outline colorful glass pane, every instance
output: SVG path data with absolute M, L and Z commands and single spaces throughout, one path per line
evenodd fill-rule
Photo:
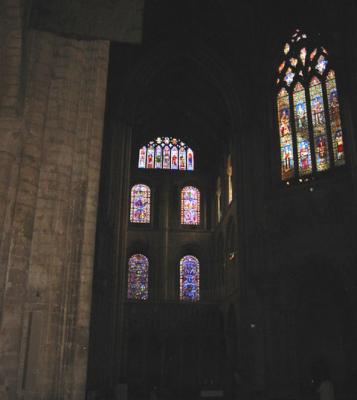
M 166 145 L 163 150 L 163 169 L 170 169 L 170 150 L 169 146 Z
M 338 166 L 345 164 L 344 146 L 342 128 L 341 124 L 340 111 L 337 88 L 336 84 L 335 75 L 334 71 L 330 70 L 327 76 L 326 87 L 330 119 L 331 134 L 333 147 L 334 159 L 335 165 Z
M 325 70 L 328 63 L 328 62 L 323 55 L 319 55 L 321 56 L 319 57 L 316 66 L 315 65 L 316 70 L 318 70 L 320 74 L 324 74 L 323 73 Z
M 294 165 L 293 148 L 292 133 L 290 121 L 290 103 L 288 94 L 286 90 L 284 88 L 279 92 L 277 102 L 278 110 L 279 132 L 280 139 L 281 157 L 281 167 L 282 179 L 285 180 L 291 178 L 294 174 Z
M 284 79 L 286 82 L 289 87 L 290 85 L 291 84 L 293 80 L 295 75 L 292 71 L 291 68 L 288 68 L 287 72 L 286 70 L 286 74 L 284 78 Z
M 191 170 L 190 171 L 194 170 L 194 156 L 193 152 L 191 148 L 188 148 L 187 153 L 187 170 Z
M 295 58 L 290 58 L 290 62 L 293 67 L 295 67 L 297 64 L 298 60 Z
M 227 161 L 227 168 L 228 186 L 228 204 L 232 204 L 231 203 L 233 199 L 233 191 L 232 176 L 233 172 L 231 159 L 231 155 L 229 155 Z
M 156 146 L 155 151 L 155 168 L 160 169 L 162 168 L 162 147 L 160 146 Z
M 141 168 L 145 168 L 146 166 L 146 146 L 144 146 L 140 149 L 139 154 L 139 160 L 138 167 Z
M 157 137 L 154 141 L 150 141 L 148 145 L 142 147 L 139 151 L 139 162 L 138 164 L 139 168 L 146 168 L 184 170 L 194 170 L 193 159 L 193 151 L 182 141 L 180 139 L 167 137 Z
M 308 123 L 306 105 L 306 101 L 305 90 L 303 86 L 299 82 L 295 85 L 293 96 L 295 125 L 297 141 L 298 158 L 299 168 L 299 174 L 302 175 L 310 174 L 312 172 L 310 144 L 308 127 Z
M 280 65 L 278 69 L 280 74 L 281 70 L 282 71 L 285 65 L 285 61 L 283 61 Z
M 133 186 L 131 190 L 131 199 L 130 218 L 130 222 L 135 223 L 150 223 L 150 197 L 151 193 L 149 187 L 143 184 L 138 184 Z
M 177 147 L 172 147 L 171 152 L 171 169 L 178 169 L 178 151 Z
M 199 289 L 200 279 L 199 262 L 197 258 L 191 255 L 185 255 L 180 261 L 180 300 L 189 301 L 198 301 L 200 297 L 200 287 Z
M 328 169 L 330 165 L 327 136 L 326 127 L 325 113 L 323 99 L 322 87 L 320 82 L 315 76 L 311 81 L 309 90 L 310 94 L 310 100 L 313 131 L 315 149 L 316 165 L 317 171 L 322 171 Z
M 200 222 L 200 193 L 198 189 L 191 186 L 187 186 L 182 189 L 181 194 L 181 224 L 190 225 L 198 225 Z
M 136 254 L 131 256 L 128 263 L 128 285 L 127 298 L 131 300 L 148 300 L 148 275 L 149 263 L 147 257 L 141 254 Z
M 179 169 L 182 170 L 186 170 L 186 151 L 184 147 L 180 147 L 179 152 Z
M 317 52 L 317 49 L 314 49 L 310 55 L 310 60 L 313 60 Z
M 151 145 L 150 145 L 147 150 L 147 163 L 146 168 L 154 168 L 154 155 L 155 151 L 153 146 Z
M 305 47 L 301 49 L 300 52 L 300 58 L 303 65 L 305 65 L 306 58 L 307 52 L 306 48 Z

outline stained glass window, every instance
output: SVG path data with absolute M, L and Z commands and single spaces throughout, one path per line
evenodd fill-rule
M 331 127 L 331 131 L 333 150 L 334 159 L 335 165 L 342 165 L 345 163 L 344 148 L 340 114 L 339 107 L 339 103 L 334 70 L 330 70 L 327 76 L 326 86 Z
M 294 88 L 293 99 L 294 105 L 295 125 L 297 140 L 298 153 L 299 171 L 300 175 L 305 175 L 311 173 L 312 169 L 311 162 L 311 156 L 309 136 L 306 99 L 304 88 L 299 81 Z
M 328 169 L 330 165 L 329 161 L 328 144 L 325 119 L 325 114 L 323 100 L 322 86 L 318 78 L 313 77 L 311 81 L 309 90 L 310 94 L 311 111 L 315 150 L 316 165 L 317 171 L 322 171 Z
M 180 261 L 180 300 L 191 301 L 198 301 L 200 297 L 200 292 L 199 287 L 200 279 L 199 262 L 197 258 L 191 255 L 185 255 Z
M 190 225 L 199 225 L 200 221 L 200 193 L 198 189 L 191 186 L 187 186 L 182 189 L 181 194 L 181 224 Z
M 289 41 L 284 46 L 281 60 L 277 69 L 277 111 L 280 145 L 281 173 L 282 180 L 288 182 L 295 177 L 302 183 L 302 178 L 345 164 L 344 145 L 335 74 L 331 67 L 333 62 L 324 47 L 316 45 L 315 41 L 297 28 Z
M 148 278 L 149 262 L 146 256 L 140 254 L 136 254 L 131 256 L 128 263 L 128 285 L 127 298 L 131 300 L 148 300 Z
M 231 203 L 233 199 L 233 192 L 232 175 L 233 171 L 232 168 L 231 155 L 229 155 L 227 161 L 227 169 L 228 187 L 228 204 L 232 204 Z
M 293 145 L 292 138 L 292 131 L 290 121 L 290 108 L 289 97 L 287 92 L 283 87 L 278 94 L 278 112 L 279 130 L 280 138 L 281 154 L 281 158 L 282 178 L 287 179 L 293 177 L 294 173 Z
M 139 156 L 138 167 L 145 169 L 166 169 L 186 171 L 194 171 L 194 152 L 187 144 L 179 139 L 171 137 L 159 137 L 153 141 L 150 141 L 147 146 L 143 146 L 139 151 Z
M 135 223 L 150 223 L 150 198 L 151 192 L 149 187 L 143 184 L 137 184 L 132 187 L 131 192 L 131 199 L 130 218 L 130 222 Z

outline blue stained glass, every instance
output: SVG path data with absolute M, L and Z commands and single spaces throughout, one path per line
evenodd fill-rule
M 129 258 L 128 267 L 128 290 L 127 295 L 128 299 L 133 300 L 148 300 L 148 275 L 149 263 L 147 257 L 141 254 L 136 254 Z
M 150 188 L 147 186 L 142 184 L 138 184 L 133 186 L 131 192 L 131 199 L 130 218 L 130 222 L 135 223 L 150 223 Z
M 186 255 L 181 259 L 180 264 L 180 300 L 193 301 L 198 301 L 200 297 L 200 293 L 199 286 L 200 281 L 199 262 L 197 258 L 191 255 Z

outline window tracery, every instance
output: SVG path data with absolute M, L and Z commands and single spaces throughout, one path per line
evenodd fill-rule
M 345 164 L 344 143 L 341 123 L 340 110 L 335 74 L 330 57 L 325 48 L 317 44 L 304 33 L 297 29 L 292 36 L 289 42 L 285 44 L 283 52 L 283 59 L 278 68 L 277 89 L 277 106 L 280 144 L 281 174 L 282 180 L 288 183 L 291 178 L 302 178 Z
M 187 144 L 179 139 L 171 137 L 157 137 L 154 141 L 150 141 L 147 145 L 142 147 L 139 151 L 138 167 L 144 169 L 166 169 L 186 171 L 194 171 L 194 152 Z

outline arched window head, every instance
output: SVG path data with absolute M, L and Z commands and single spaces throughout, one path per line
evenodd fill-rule
M 200 291 L 199 287 L 200 279 L 199 262 L 197 258 L 191 255 L 185 255 L 180 261 L 180 300 L 189 301 L 198 301 L 200 297 Z
M 231 155 L 229 155 L 227 159 L 227 170 L 228 188 L 228 204 L 232 204 L 231 203 L 233 199 L 233 190 L 232 177 L 233 171 L 232 166 Z
M 171 137 L 157 137 L 154 141 L 150 141 L 147 145 L 142 147 L 139 151 L 139 156 L 138 167 L 144 169 L 165 169 L 187 171 L 194 171 L 194 152 L 187 144 L 179 139 Z
M 150 189 L 147 185 L 141 184 L 137 184 L 132 187 L 131 192 L 131 199 L 130 218 L 130 222 L 135 223 L 150 223 L 150 197 L 151 193 Z
M 141 254 L 136 254 L 131 256 L 128 262 L 128 285 L 127 298 L 131 300 L 148 300 L 148 278 L 149 262 L 147 257 Z
M 192 186 L 185 186 L 181 191 L 181 224 L 188 225 L 200 225 L 200 191 L 196 188 Z
M 325 48 L 311 39 L 304 33 L 297 29 L 283 48 L 281 63 L 277 70 L 277 105 L 280 142 L 281 172 L 282 180 L 288 183 L 290 179 L 297 178 L 301 182 L 307 179 L 310 175 L 328 170 L 345 164 L 344 145 L 335 73 L 332 67 L 333 62 Z

